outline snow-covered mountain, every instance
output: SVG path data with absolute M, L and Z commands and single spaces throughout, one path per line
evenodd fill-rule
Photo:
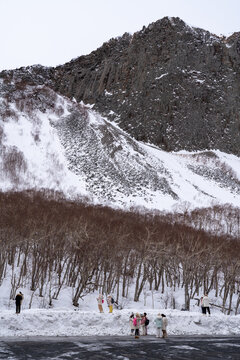
M 89 201 L 125 208 L 142 207 L 149 209 L 168 210 L 201 207 L 229 203 L 237 207 L 240 202 L 240 157 L 217 151 L 185 152 L 166 152 L 153 145 L 139 142 L 106 118 L 102 117 L 88 106 L 60 95 L 44 85 L 30 85 L 17 78 L 10 81 L 0 79 L 0 187 L 1 191 L 45 188 L 61 191 L 69 198 L 83 196 L 88 197 Z

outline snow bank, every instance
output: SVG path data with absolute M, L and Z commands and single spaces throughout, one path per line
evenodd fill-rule
M 128 309 L 116 310 L 111 314 L 106 312 L 102 314 L 96 311 L 67 310 L 67 309 L 33 309 L 29 310 L 24 310 L 18 315 L 12 310 L 4 310 L 0 312 L 0 337 L 19 336 L 71 336 L 112 335 L 130 335 L 129 321 L 128 320 L 132 310 L 135 312 L 140 310 Z M 221 314 L 214 314 L 210 316 L 205 316 L 197 312 L 189 312 L 177 310 L 150 310 L 144 309 L 147 313 L 150 320 L 148 335 L 155 335 L 154 319 L 159 311 L 163 312 L 167 315 L 169 322 L 168 331 L 169 335 L 233 335 L 240 334 L 240 315 L 234 316 L 229 316 Z

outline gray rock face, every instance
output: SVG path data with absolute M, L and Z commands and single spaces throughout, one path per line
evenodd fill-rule
M 221 38 L 201 29 L 190 27 L 178 18 L 163 18 L 138 32 L 133 35 L 125 34 L 119 38 L 111 40 L 98 49 L 87 56 L 82 56 L 62 66 L 57 67 L 51 76 L 54 88 L 63 94 L 94 105 L 94 109 L 111 119 L 117 121 L 120 126 L 137 139 L 153 143 L 168 151 L 184 149 L 188 150 L 219 149 L 225 152 L 240 154 L 240 33 L 236 33 L 227 39 Z
M 111 40 L 95 51 L 86 56 L 82 56 L 56 68 L 50 68 L 35 66 L 1 73 L 0 77 L 7 79 L 9 84 L 12 78 L 19 80 L 19 88 L 26 83 L 33 85 L 39 85 L 44 84 L 66 96 L 88 104 L 94 104 L 94 109 L 111 120 L 115 120 L 121 128 L 137 139 L 152 143 L 168 151 L 218 149 L 225 152 L 240 155 L 240 33 L 235 33 L 228 38 L 216 36 L 204 30 L 188 26 L 178 18 L 169 18 L 165 17 L 132 35 L 126 33 L 121 37 Z

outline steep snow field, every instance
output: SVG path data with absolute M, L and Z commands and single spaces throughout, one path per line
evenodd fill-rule
M 240 193 L 240 159 L 233 155 L 223 153 L 217 150 L 209 152 L 209 151 L 190 152 L 182 151 L 175 153 L 167 153 L 155 147 L 147 145 L 141 145 L 146 149 L 153 160 L 158 159 L 163 162 L 164 166 L 167 168 L 171 178 L 170 183 L 172 189 L 177 195 L 179 199 L 172 206 L 171 211 L 175 206 L 177 209 L 180 204 L 189 208 L 210 206 L 216 204 L 224 204 L 228 203 L 239 207 Z M 226 173 L 223 171 L 226 166 Z M 224 177 L 226 177 L 226 181 L 224 183 Z
M 51 114 L 44 115 L 40 112 L 36 113 L 33 119 L 19 112 L 13 105 L 12 109 L 17 117 L 17 121 L 14 117 L 3 123 L 4 134 L 2 144 L 4 146 L 1 157 L 3 170 L 0 176 L 0 189 L 3 191 L 14 189 L 21 190 L 32 188 L 40 189 L 43 188 L 62 191 L 68 196 L 78 193 L 82 195 L 86 195 L 85 185 L 81 178 L 77 176 L 69 170 L 62 145 L 61 144 L 56 130 L 50 124 Z M 8 166 L 9 161 L 12 165 Z
M 212 206 L 216 204 L 230 204 L 238 207 L 240 203 L 240 158 L 216 150 L 212 151 L 170 153 L 163 151 L 152 145 L 139 142 L 132 138 L 115 124 L 102 117 L 87 106 L 65 98 L 42 86 L 35 87 L 27 86 L 25 91 L 14 91 L 11 100 L 0 99 L 0 190 L 49 189 L 61 191 L 69 198 L 85 196 L 93 203 L 101 203 L 106 205 L 128 209 L 138 207 L 170 211 Z

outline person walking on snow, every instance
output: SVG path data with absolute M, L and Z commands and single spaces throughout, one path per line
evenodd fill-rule
M 208 295 L 206 292 L 205 295 L 203 297 L 203 314 L 207 315 L 206 314 L 207 310 L 208 312 L 209 316 L 210 314 L 210 309 L 209 304 L 210 306 L 209 301 Z
M 161 314 L 159 313 L 155 319 L 154 321 L 156 326 L 156 337 L 159 338 L 160 338 L 160 334 L 162 327 L 162 325 L 163 323 Z
M 168 322 L 167 318 L 165 314 L 161 314 L 162 318 L 162 338 L 166 338 L 167 336 L 167 328 Z
M 102 313 L 104 312 L 103 309 L 102 305 L 104 301 L 103 298 L 103 296 L 100 292 L 99 295 L 97 299 L 98 304 L 98 308 L 101 314 Z
M 24 298 L 24 297 L 21 291 L 16 295 L 15 299 L 16 307 L 16 313 L 19 314 L 20 314 L 22 301 Z
M 140 324 L 141 320 L 140 315 L 139 313 L 136 313 L 136 315 L 133 320 L 133 323 L 135 331 L 135 338 L 139 338 L 139 334 L 140 336 L 139 332 Z

